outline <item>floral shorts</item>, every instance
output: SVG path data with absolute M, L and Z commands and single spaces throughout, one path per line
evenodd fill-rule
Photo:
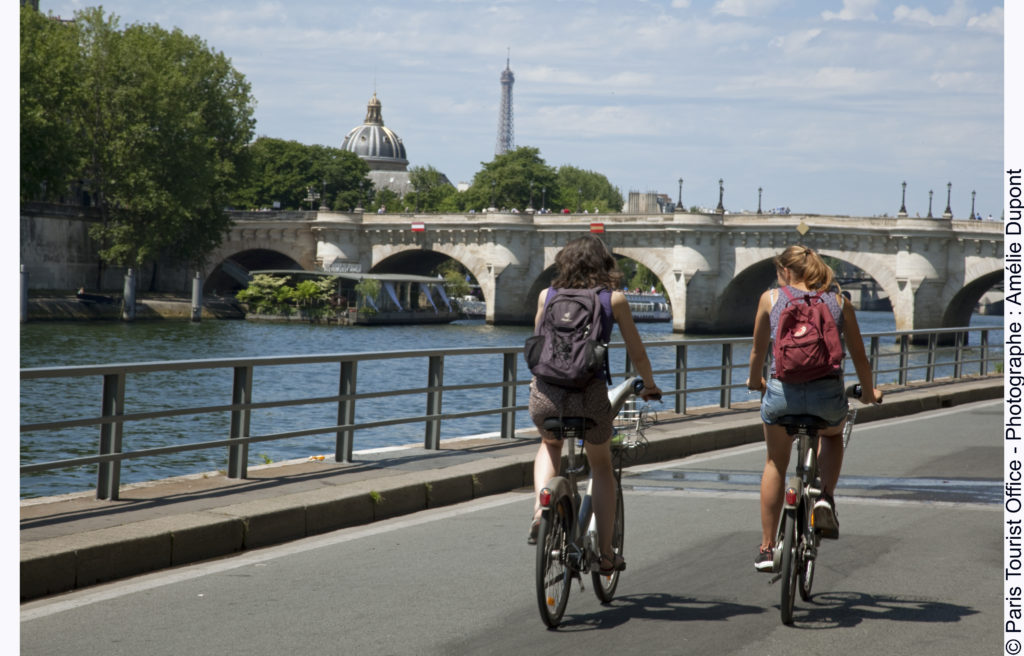
M 591 419 L 596 424 L 585 432 L 585 441 L 594 444 L 602 444 L 609 440 L 613 431 L 613 418 L 608 397 L 608 389 L 603 379 L 599 378 L 582 390 L 572 390 L 556 386 L 534 378 L 530 385 L 529 410 L 531 418 L 542 436 L 548 439 L 554 439 L 554 434 L 542 428 L 544 420 L 550 417 L 568 417 L 579 416 Z

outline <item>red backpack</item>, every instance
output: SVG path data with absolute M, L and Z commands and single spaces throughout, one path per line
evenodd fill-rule
M 786 383 L 803 383 L 839 373 L 843 356 L 843 349 L 837 324 L 827 304 L 819 293 L 806 293 L 797 298 L 784 286 L 781 290 L 788 298 L 779 319 L 773 349 L 775 377 Z

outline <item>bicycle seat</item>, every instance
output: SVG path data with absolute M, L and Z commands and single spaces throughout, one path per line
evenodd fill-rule
M 543 429 L 553 432 L 556 436 L 567 437 L 581 437 L 586 429 L 592 428 L 596 423 L 590 418 L 571 416 L 573 417 L 549 417 L 544 420 L 543 425 Z
M 776 420 L 778 424 L 785 426 L 788 434 L 793 435 L 802 427 L 816 430 L 824 428 L 828 426 L 828 422 L 820 417 L 813 415 L 783 415 Z

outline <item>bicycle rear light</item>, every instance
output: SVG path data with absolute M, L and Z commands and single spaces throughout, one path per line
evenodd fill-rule
M 796 505 L 797 499 L 797 494 L 795 488 L 787 488 L 785 494 L 785 501 L 786 505 Z
M 539 497 L 540 505 L 545 508 L 549 507 L 551 502 L 552 496 L 551 490 L 547 488 L 543 488 L 539 493 Z

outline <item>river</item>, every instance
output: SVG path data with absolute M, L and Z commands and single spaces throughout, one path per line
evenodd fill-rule
M 185 321 L 89 322 L 31 322 L 20 325 L 20 367 L 25 368 L 92 364 L 420 349 L 521 345 L 530 332 L 525 326 L 489 326 L 481 320 L 461 321 L 446 325 L 350 327 L 209 320 L 198 323 Z M 21 387 L 21 422 L 28 422 L 99 414 L 98 387 L 78 381 L 77 386 L 65 381 L 25 381 Z M 224 468 L 223 450 L 206 450 L 123 463 L 122 482 L 127 483 Z M 95 453 L 97 428 L 26 434 L 21 441 L 22 463 L 43 462 Z M 95 484 L 95 466 L 21 476 L 21 497 L 37 497 L 91 489 Z M 250 464 L 286 460 L 332 452 L 333 437 L 255 444 L 250 450 Z M 205 404 L 195 399 L 224 396 L 224 383 L 196 375 L 189 379 L 171 378 L 159 396 L 181 401 L 183 407 Z M 193 437 L 203 426 L 181 427 L 189 418 L 178 418 L 173 428 L 164 423 L 143 437 L 125 438 L 126 451 L 160 445 L 166 440 Z M 401 431 L 396 427 L 373 434 L 357 434 L 357 450 L 422 441 L 422 424 Z M 892 312 L 858 312 L 862 333 L 895 330 Z M 493 416 L 446 427 L 445 437 L 495 431 Z M 643 323 L 637 325 L 646 343 L 689 337 L 672 333 L 670 323 Z M 424 377 L 424 362 L 395 360 L 387 376 L 390 381 Z M 298 375 L 278 377 L 274 382 L 283 397 L 300 396 L 310 382 Z M 653 349 L 656 370 L 671 368 L 671 349 Z M 972 325 L 1002 327 L 1003 317 L 974 315 Z M 1001 333 L 990 336 L 991 344 L 1001 344 Z M 276 422 L 288 424 L 288 416 L 278 416 Z M 519 427 L 528 425 L 528 419 L 516 419 Z M 332 423 L 326 411 L 324 426 Z M 692 361 L 691 366 L 713 364 Z M 738 363 L 747 355 L 736 353 Z

